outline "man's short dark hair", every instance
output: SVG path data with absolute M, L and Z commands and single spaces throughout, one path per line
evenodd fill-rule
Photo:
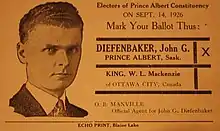
M 24 43 L 27 41 L 28 37 L 28 33 L 31 32 L 34 27 L 38 24 L 43 24 L 61 27 L 64 28 L 68 28 L 81 27 L 79 28 L 83 29 L 83 21 L 81 17 L 78 13 L 77 9 L 71 4 L 67 2 L 47 2 L 47 3 L 39 5 L 30 10 L 27 14 L 24 15 L 19 24 L 19 32 L 20 40 L 23 44 Z

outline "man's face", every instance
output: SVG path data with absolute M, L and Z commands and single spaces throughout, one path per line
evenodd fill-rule
M 39 88 L 50 91 L 61 91 L 68 87 L 73 81 L 77 73 L 78 66 L 80 61 L 81 53 L 81 47 L 82 39 L 81 28 L 63 28 L 54 26 L 44 25 L 37 25 L 31 33 L 30 31 L 27 42 L 24 47 L 24 52 L 27 69 L 28 81 Z

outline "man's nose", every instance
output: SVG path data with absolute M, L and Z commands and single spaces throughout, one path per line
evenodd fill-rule
M 58 53 L 57 64 L 58 66 L 62 66 L 65 67 L 69 65 L 69 61 L 68 56 L 65 50 L 60 50 Z

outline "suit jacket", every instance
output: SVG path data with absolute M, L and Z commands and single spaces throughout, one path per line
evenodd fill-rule
M 13 107 L 14 108 L 14 112 L 18 113 L 26 117 L 43 116 L 47 116 L 46 112 L 44 110 L 38 101 L 34 98 L 30 92 L 26 87 L 26 84 L 24 84 L 21 88 L 9 101 L 9 106 Z M 70 103 L 69 102 L 66 96 L 65 103 L 67 112 L 67 116 L 70 117 L 84 117 L 88 115 L 88 112 L 85 110 Z

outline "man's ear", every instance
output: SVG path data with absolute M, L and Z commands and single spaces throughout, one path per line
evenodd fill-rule
M 22 42 L 18 42 L 17 45 L 17 56 L 19 60 L 22 64 L 26 64 L 26 59 L 24 51 L 24 44 Z

